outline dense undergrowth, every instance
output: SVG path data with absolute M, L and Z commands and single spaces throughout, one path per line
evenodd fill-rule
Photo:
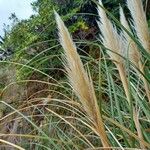
M 96 21 L 97 27 L 90 32 L 99 32 L 99 37 L 94 34 L 90 34 L 90 38 L 85 36 L 85 32 L 80 32 L 80 28 L 88 32 L 90 27 L 80 18 L 74 27 L 68 27 L 70 31 L 75 38 L 74 42 L 59 15 L 55 11 L 55 16 L 58 29 L 59 41 L 46 39 L 40 42 L 40 36 L 31 42 L 22 44 L 18 43 L 16 52 L 10 60 L 4 60 L 0 62 L 2 78 L 1 84 L 0 119 L 0 149 L 21 149 L 19 150 L 28 149 L 43 150 L 50 149 L 54 150 L 71 149 L 80 150 L 85 149 L 90 150 L 99 149 L 150 149 L 150 55 L 150 38 L 148 26 L 141 0 L 127 0 L 128 11 L 124 14 L 126 7 L 118 7 L 119 20 L 111 12 L 104 8 L 102 2 L 92 1 L 97 10 Z M 47 31 L 48 34 L 52 33 L 56 35 L 53 24 L 52 32 Z M 13 39 L 8 40 L 7 36 L 5 46 Z M 70 21 L 63 17 L 66 24 Z M 80 35 L 79 40 L 76 40 L 76 35 Z M 41 6 L 41 13 L 44 13 Z M 50 14 L 54 14 L 53 9 Z M 61 14 L 61 10 L 57 11 Z M 45 37 L 47 38 L 51 35 Z

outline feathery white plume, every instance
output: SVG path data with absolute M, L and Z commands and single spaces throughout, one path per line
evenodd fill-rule
M 71 85 L 75 93 L 78 97 L 84 108 L 86 112 L 91 119 L 94 127 L 101 139 L 102 143 L 104 147 L 109 147 L 109 142 L 106 133 L 103 123 L 103 122 L 99 109 L 92 81 L 91 80 L 88 76 L 87 72 L 85 71 L 82 63 L 77 51 L 75 44 L 74 44 L 70 35 L 67 29 L 64 24 L 59 15 L 55 12 L 56 21 L 58 26 L 59 32 L 60 42 L 64 49 L 65 53 L 65 57 L 66 61 L 64 62 Z
M 139 68 L 140 54 L 136 44 L 127 33 L 123 30 L 123 33 L 126 40 L 126 51 L 128 51 L 128 55 L 131 62 L 138 68 Z M 122 7 L 120 7 L 120 21 L 123 26 L 130 32 L 131 32 L 129 25 L 125 17 Z
M 104 10 L 99 6 L 98 7 L 98 12 L 100 19 L 100 21 L 98 21 L 98 25 L 100 30 L 102 34 L 101 36 L 100 34 L 100 37 L 104 46 L 109 49 L 113 51 L 111 51 L 107 50 L 108 55 L 112 58 L 111 59 L 118 63 L 119 62 L 123 62 L 122 56 L 121 58 L 119 55 L 123 56 L 122 55 L 122 54 L 124 50 L 123 41 L 122 43 L 123 39 L 122 36 L 120 36 L 117 32 L 117 30 L 110 21 L 107 16 Z M 99 4 L 102 6 L 103 6 L 101 0 L 99 0 Z
M 133 20 L 134 27 L 136 31 L 136 33 L 141 43 L 145 49 L 149 52 L 150 52 L 150 35 L 147 22 L 145 13 L 143 8 L 142 1 L 143 0 L 127 0 L 127 5 L 131 13 Z

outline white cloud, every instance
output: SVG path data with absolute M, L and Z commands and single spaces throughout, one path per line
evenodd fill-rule
M 11 13 L 15 13 L 18 18 L 21 19 L 29 18 L 33 13 L 32 8 L 30 4 L 30 3 L 34 1 L 35 0 L 0 0 L 0 35 L 4 34 L 3 33 L 3 24 L 6 23 L 4 24 L 8 24 L 11 22 L 7 19 L 10 17 Z

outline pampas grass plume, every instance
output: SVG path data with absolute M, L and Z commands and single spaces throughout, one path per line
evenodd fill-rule
M 138 48 L 136 44 L 124 30 L 123 29 L 123 33 L 127 43 L 125 44 L 127 49 L 128 54 L 126 55 L 128 55 L 130 60 L 136 67 L 137 68 L 139 68 L 140 56 L 140 54 Z M 123 26 L 131 33 L 131 31 L 128 23 L 124 14 L 122 7 L 120 7 L 120 21 Z
M 131 13 L 133 20 L 134 27 L 138 37 L 141 43 L 146 50 L 150 53 L 150 35 L 147 22 L 145 13 L 143 8 L 142 1 L 143 0 L 127 0 L 127 5 Z
M 101 139 L 102 143 L 104 147 L 109 147 L 109 142 L 106 133 L 103 123 L 103 121 L 100 113 L 99 108 L 95 94 L 94 88 L 92 82 L 92 81 L 88 76 L 88 75 L 84 69 L 83 65 L 79 56 L 75 45 L 67 29 L 64 24 L 59 15 L 55 12 L 56 21 L 58 26 L 60 42 L 65 52 L 64 51 L 65 62 L 64 60 L 65 67 L 67 71 L 68 77 L 72 88 L 82 104 L 84 108 L 84 109 L 92 121 L 95 129 L 99 135 Z

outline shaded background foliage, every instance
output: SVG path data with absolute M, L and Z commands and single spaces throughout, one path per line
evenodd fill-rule
M 61 53 L 61 48 L 55 47 L 58 43 L 57 38 L 57 33 L 53 10 L 55 9 L 62 17 L 73 36 L 74 39 L 81 40 L 88 40 L 92 41 L 96 39 L 98 32 L 96 20 L 97 20 L 97 13 L 96 6 L 94 2 L 90 0 L 36 0 L 31 4 L 35 13 L 29 19 L 23 20 L 19 20 L 15 14 L 12 14 L 9 19 L 12 20 L 12 24 L 8 27 L 7 25 L 4 31 L 5 35 L 1 39 L 1 46 L 5 51 L 9 51 L 12 55 L 13 54 L 11 59 L 14 61 L 25 64 L 27 63 L 31 66 L 40 69 L 45 72 L 51 75 L 55 74 L 55 76 L 61 76 L 61 72 L 55 73 L 57 72 L 47 69 L 50 68 L 61 68 L 61 64 L 59 60 L 59 57 Z M 119 10 L 119 5 L 122 5 L 126 11 L 126 15 L 128 15 L 128 11 L 125 5 L 125 0 L 112 0 L 114 1 L 107 0 L 103 0 L 104 6 L 110 11 L 118 18 Z M 30 69 L 24 68 L 21 73 L 18 74 L 19 78 L 24 78 L 33 73 Z M 92 53 L 92 49 L 88 46 L 82 44 L 77 45 L 88 53 Z M 146 8 L 149 10 L 149 0 Z M 29 62 L 27 62 L 36 56 L 36 58 Z M 146 12 L 149 14 L 149 11 Z M 39 55 L 37 54 L 42 53 Z

